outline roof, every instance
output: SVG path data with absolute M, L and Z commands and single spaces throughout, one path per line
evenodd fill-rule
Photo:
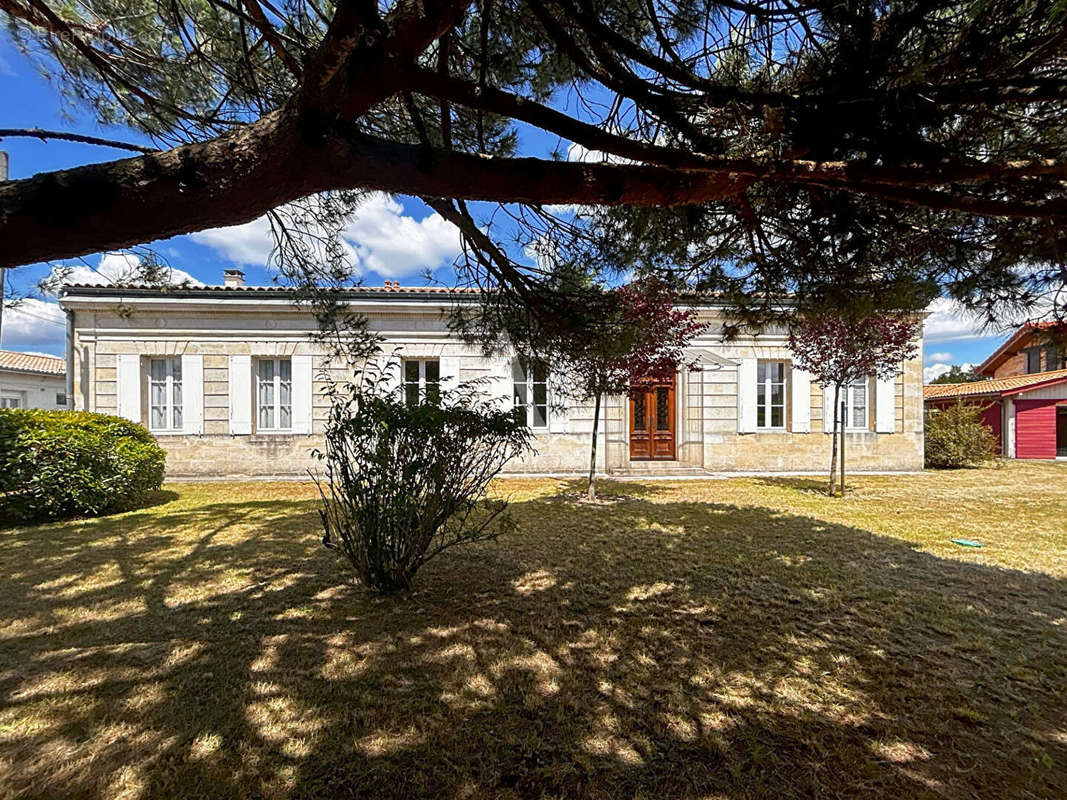
M 297 299 L 305 290 L 299 287 L 273 285 L 269 286 L 179 285 L 159 285 L 139 284 L 107 285 L 82 283 L 64 285 L 59 292 L 60 301 L 67 298 L 157 298 L 197 300 L 240 299 Z M 394 281 L 386 281 L 384 286 L 359 286 L 348 288 L 326 290 L 338 300 L 419 300 L 438 303 L 451 297 L 471 301 L 484 292 L 480 287 L 404 286 Z M 711 293 L 693 297 L 681 296 L 678 302 L 704 306 L 717 306 L 719 294 Z M 788 301 L 788 295 L 783 295 L 783 301 Z
M 1018 349 L 1027 338 L 1040 331 L 1050 330 L 1063 323 L 1052 321 L 1030 322 L 1024 324 L 991 354 L 986 360 L 976 367 L 974 371 L 979 374 L 991 374 Z
M 26 372 L 57 375 L 64 375 L 66 371 L 66 362 L 64 358 L 49 355 L 31 354 L 4 350 L 0 350 L 0 369 L 5 369 Z
M 1067 369 L 1008 377 L 999 379 L 978 381 L 967 383 L 927 385 L 923 387 L 923 395 L 925 400 L 941 398 L 949 398 L 975 396 L 1009 396 L 1044 386 L 1067 381 Z
M 129 297 L 161 296 L 174 298 L 263 297 L 295 297 L 305 290 L 297 287 L 279 286 L 242 286 L 174 285 L 164 286 L 144 284 L 116 285 L 84 284 L 67 284 L 62 287 L 60 296 L 82 296 L 86 297 L 119 295 Z M 438 297 L 450 295 L 477 295 L 481 290 L 475 287 L 413 286 L 402 286 L 398 283 L 386 281 L 386 285 L 378 287 L 362 286 L 330 291 L 341 299 L 362 299 L 386 296 L 407 297 Z

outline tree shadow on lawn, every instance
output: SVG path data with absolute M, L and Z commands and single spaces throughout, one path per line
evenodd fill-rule
M 632 499 L 605 508 L 541 499 L 515 504 L 520 532 L 499 541 L 449 553 L 425 568 L 409 598 L 379 599 L 351 586 L 346 563 L 319 545 L 314 502 L 257 501 L 127 516 L 9 533 L 0 564 L 6 577 L 0 625 L 0 795 L 115 797 L 733 797 L 1054 797 L 1067 791 L 1067 629 L 1067 586 L 1050 576 L 938 559 L 891 538 L 770 509 Z
M 63 524 L 71 522 L 101 519 L 129 512 L 148 509 L 170 503 L 178 499 L 179 495 L 175 491 L 161 489 L 148 492 L 143 501 L 134 508 L 91 517 L 80 517 L 76 519 L 56 520 L 39 524 L 47 525 L 52 524 Z M 4 505 L 0 502 L 0 534 L 9 529 L 27 526 L 27 523 L 14 517 Z

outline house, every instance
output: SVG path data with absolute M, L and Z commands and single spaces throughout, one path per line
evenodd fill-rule
M 938 409 L 961 400 L 980 406 L 982 419 L 993 431 L 1002 455 L 1009 458 L 1032 459 L 1067 458 L 1067 370 L 1062 349 L 1058 348 L 1050 338 L 1056 323 L 1027 323 L 1017 331 L 974 371 L 988 379 L 969 383 L 924 386 L 924 401 L 927 408 Z
M 60 357 L 38 354 L 28 354 L 14 351 L 0 350 L 0 408 L 44 409 L 49 410 L 67 408 L 66 360 Z
M 75 408 L 118 414 L 146 424 L 167 452 L 169 474 L 176 476 L 299 476 L 318 464 L 309 452 L 321 442 L 329 402 L 322 396 L 325 375 L 345 376 L 311 337 L 317 327 L 311 311 L 287 288 L 245 286 L 241 272 L 229 269 L 223 286 L 151 288 L 76 285 L 63 288 L 59 303 L 67 311 L 73 345 L 69 353 Z M 697 312 L 712 328 L 693 343 L 687 356 L 700 364 L 631 397 L 609 398 L 601 420 L 598 458 L 604 472 L 823 471 L 828 465 L 830 442 L 824 431 L 824 394 L 807 373 L 792 367 L 784 330 L 730 342 L 721 341 L 723 308 L 702 304 Z M 352 289 L 339 293 L 339 299 L 385 337 L 387 350 L 399 349 L 405 396 L 415 397 L 432 386 L 484 377 L 494 394 L 524 410 L 538 452 L 508 467 L 511 472 L 576 474 L 587 468 L 592 427 L 592 406 L 565 404 L 550 368 L 505 357 L 488 359 L 450 333 L 447 318 L 453 303 L 477 302 L 476 293 L 425 287 L 403 287 L 391 282 L 384 287 Z M 891 381 L 864 380 L 849 388 L 849 465 L 856 470 L 919 471 L 923 462 L 921 359 L 902 364 L 902 374 Z

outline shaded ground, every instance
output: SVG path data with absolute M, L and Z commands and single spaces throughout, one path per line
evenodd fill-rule
M 553 480 L 506 482 L 521 531 L 503 540 L 447 554 L 420 574 L 416 591 L 407 601 L 373 598 L 352 585 L 343 561 L 319 545 L 311 487 L 294 485 L 171 485 L 179 499 L 156 507 L 100 520 L 0 531 L 0 796 L 38 797 L 724 797 L 1051 798 L 1067 793 L 1067 464 L 1012 464 L 1006 468 L 900 477 L 855 477 L 853 497 L 831 501 L 805 478 L 604 485 L 632 499 L 593 507 L 552 498 L 577 487 Z M 958 536 L 981 539 L 987 547 L 968 551 L 948 542 Z

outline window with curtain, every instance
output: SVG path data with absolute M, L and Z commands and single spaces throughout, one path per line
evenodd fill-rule
M 292 369 L 291 358 L 264 358 L 257 361 L 257 429 L 261 431 L 286 431 L 292 429 Z
M 432 403 L 438 403 L 440 396 L 440 363 L 438 359 L 412 359 L 403 361 L 404 389 L 405 403 L 410 406 L 416 405 L 421 401 Z
M 854 382 L 843 387 L 846 405 L 846 416 L 845 427 L 854 430 L 867 430 L 869 426 L 869 408 L 870 380 L 865 378 Z
M 160 431 L 181 430 L 183 421 L 182 390 L 182 366 L 180 357 L 150 358 L 149 369 L 149 400 L 150 404 L 149 415 L 149 426 L 151 430 Z
M 513 404 L 517 418 L 520 422 L 533 429 L 547 429 L 549 421 L 549 411 L 547 372 L 545 363 L 516 358 L 512 363 L 513 391 Z
M 768 430 L 784 430 L 786 417 L 786 401 L 787 363 L 783 361 L 759 361 L 757 367 L 757 412 L 756 423 L 757 429 Z

